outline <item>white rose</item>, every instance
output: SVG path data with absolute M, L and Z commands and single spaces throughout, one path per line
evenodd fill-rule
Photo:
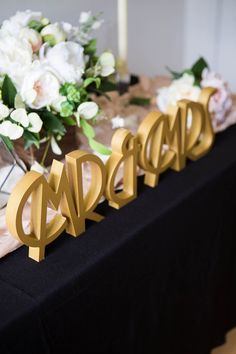
M 18 87 L 20 86 L 23 78 L 30 67 L 32 62 L 32 49 L 29 43 L 26 41 L 7 36 L 9 37 L 0 38 L 0 75 L 8 74 L 17 86 Z
M 177 102 L 178 101 L 182 99 L 187 99 L 197 102 L 201 91 L 200 87 L 194 86 L 194 76 L 186 73 L 179 79 L 175 80 L 171 83 L 169 87 L 165 87 L 158 90 L 157 103 L 157 104 L 159 108 L 162 112 L 166 113 L 169 106 L 175 106 Z
M 42 39 L 39 33 L 33 29 L 26 27 L 27 28 L 22 28 L 20 31 L 19 37 L 22 39 L 23 39 L 27 40 L 30 44 L 34 53 L 38 52 L 42 44 Z
M 62 26 L 58 23 L 52 23 L 54 24 L 50 24 L 43 28 L 41 32 L 41 36 L 43 37 L 44 41 L 50 43 L 48 44 L 54 45 L 60 42 L 62 42 L 66 40 L 66 32 L 64 31 Z
M 113 54 L 109 52 L 105 52 L 99 57 L 96 67 L 100 75 L 104 77 L 111 75 L 115 70 L 115 60 Z
M 50 70 L 51 69 L 47 67 L 35 62 L 30 71 L 25 75 L 23 83 L 21 89 L 21 96 L 23 100 L 26 104 L 32 108 L 38 109 L 52 104 L 52 102 L 58 98 L 59 94 L 60 83 L 57 78 Z
M 9 35 L 11 36 L 18 37 L 21 29 L 27 26 L 29 22 L 33 20 L 40 21 L 42 17 L 42 16 L 41 12 L 33 12 L 29 10 L 27 10 L 22 12 L 18 11 L 14 16 L 10 17 L 10 19 L 4 21 L 0 30 L 0 36 L 4 37 Z
M 84 72 L 85 65 L 83 53 L 83 47 L 76 43 L 68 41 L 69 42 L 62 42 L 58 44 L 51 48 L 49 48 L 46 54 L 46 60 L 52 68 L 56 71 L 62 82 L 66 82 L 75 83 L 80 81 L 82 76 Z

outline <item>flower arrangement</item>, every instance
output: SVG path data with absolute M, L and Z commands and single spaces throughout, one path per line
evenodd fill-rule
M 92 16 L 90 12 L 82 12 L 79 19 L 79 25 L 75 27 L 68 23 L 52 23 L 39 12 L 26 11 L 18 13 L 3 22 L 0 31 L 0 136 L 8 147 L 12 149 L 16 140 L 23 139 L 25 149 L 29 149 L 33 146 L 39 148 L 42 143 L 46 143 L 45 153 L 40 164 L 44 164 L 46 153 L 50 147 L 55 154 L 61 154 L 60 142 L 70 126 L 77 126 L 81 128 L 92 149 L 104 154 L 110 154 L 109 150 L 95 140 L 95 134 L 92 125 L 99 113 L 99 106 L 90 100 L 90 91 L 100 91 L 103 84 L 114 71 L 115 61 L 111 52 L 104 52 L 98 57 L 96 51 L 96 39 L 92 37 L 92 31 L 98 29 L 102 22 L 100 15 Z
M 166 113 L 169 106 L 174 106 L 178 100 L 187 99 L 197 101 L 199 97 L 202 88 L 207 87 L 213 87 L 217 89 L 217 92 L 211 98 L 209 104 L 209 109 L 211 113 L 213 126 L 215 128 L 224 122 L 232 107 L 232 100 L 230 91 L 226 82 L 224 82 L 220 75 L 210 71 L 208 64 L 203 58 L 199 58 L 190 69 L 186 69 L 180 73 L 169 70 L 172 75 L 173 80 L 168 87 L 164 87 L 158 90 L 157 101 L 157 106 L 162 112 Z

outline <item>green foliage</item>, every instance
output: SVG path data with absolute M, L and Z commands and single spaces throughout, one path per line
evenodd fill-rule
M 54 36 L 55 35 L 46 35 L 42 37 L 44 38 L 43 39 L 44 43 L 48 43 L 51 47 L 52 46 L 56 45 L 56 40 Z
M 14 108 L 15 98 L 17 91 L 12 81 L 8 75 L 7 74 L 4 78 L 3 84 L 2 87 L 2 97 L 3 103 L 9 107 L 10 108 Z
M 14 147 L 13 142 L 9 139 L 11 138 L 1 135 L 0 136 L 0 137 L 4 143 L 10 151 L 13 151 Z
M 40 144 L 39 139 L 39 135 L 25 130 L 23 135 L 24 143 L 24 148 L 25 150 L 32 146 L 33 145 L 35 145 L 38 149 Z
M 105 92 L 115 91 L 119 88 L 117 88 L 117 84 L 113 82 L 106 79 L 103 79 L 101 83 L 100 90 L 103 92 Z
M 78 89 L 74 86 L 69 86 L 67 92 L 67 96 L 68 100 L 74 102 L 79 103 L 80 101 L 80 93 L 79 89 Z
M 194 85 L 199 86 L 202 78 L 202 73 L 204 69 L 209 67 L 206 61 L 203 57 L 200 57 L 192 66 L 190 69 L 186 69 L 181 72 L 176 72 L 167 67 L 167 70 L 171 73 L 172 77 L 174 80 L 178 79 L 182 77 L 184 73 L 186 73 L 190 75 L 193 75 L 195 79 Z
M 96 54 L 97 47 L 97 43 L 96 39 L 91 39 L 84 47 L 84 52 L 86 55 L 93 56 Z
M 69 126 L 76 126 L 76 123 L 74 119 L 70 117 L 62 117 L 63 121 Z
M 129 102 L 131 104 L 141 106 L 149 106 L 151 101 L 151 99 L 149 98 L 140 97 L 136 96 L 136 97 L 131 98 Z
M 62 101 L 61 108 L 61 113 L 60 113 L 62 117 L 69 117 L 73 114 L 74 108 L 74 104 L 71 103 L 67 101 L 63 102 Z
M 84 80 L 83 87 L 86 88 L 90 85 L 94 83 L 95 83 L 97 89 L 99 89 L 99 88 L 101 84 L 101 78 L 97 77 L 96 78 L 90 77 L 88 78 L 87 78 Z
M 28 24 L 28 27 L 37 31 L 38 32 L 40 32 L 44 26 L 40 21 L 35 20 L 31 20 Z
M 85 119 L 81 118 L 80 119 L 80 123 L 83 133 L 88 139 L 96 137 L 95 136 L 95 132 L 92 126 L 88 123 L 87 122 Z
M 43 121 L 43 125 L 44 129 L 47 133 L 47 135 L 55 134 L 64 135 L 66 131 L 66 130 L 60 118 L 56 115 L 49 111 L 45 110 L 36 112 L 40 115 L 40 116 Z
M 205 68 L 208 68 L 208 64 L 207 63 L 203 57 L 200 57 L 193 65 L 191 68 L 191 70 L 196 79 L 198 79 L 198 80 L 202 78 L 202 73 Z
M 89 138 L 88 141 L 90 146 L 93 150 L 98 152 L 99 153 L 103 155 L 111 155 L 111 150 L 107 148 L 107 147 L 93 139 L 94 138 Z

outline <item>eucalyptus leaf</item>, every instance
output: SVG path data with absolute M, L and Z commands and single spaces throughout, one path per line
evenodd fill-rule
M 111 155 L 111 150 L 107 148 L 107 147 L 93 139 L 94 138 L 89 138 L 91 139 L 88 139 L 89 144 L 92 149 L 103 155 Z
M 2 90 L 2 97 L 3 103 L 9 107 L 10 108 L 14 108 L 15 98 L 17 91 L 12 81 L 8 75 L 6 75 L 3 81 Z
M 95 136 L 95 132 L 92 126 L 88 123 L 87 122 L 85 119 L 81 118 L 80 119 L 80 125 L 82 129 L 83 133 L 88 139 L 96 137 Z
M 76 123 L 74 119 L 70 117 L 62 117 L 63 121 L 69 126 L 76 126 Z

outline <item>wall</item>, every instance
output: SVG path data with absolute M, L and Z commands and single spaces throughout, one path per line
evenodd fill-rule
M 202 55 L 205 57 L 213 70 L 219 72 L 230 84 L 233 91 L 236 92 L 236 77 L 235 73 L 236 53 L 236 0 L 186 0 L 184 42 L 184 59 L 183 66 L 188 67 L 198 57 Z
M 178 70 L 189 66 L 201 55 L 205 56 L 213 69 L 221 73 L 230 83 L 232 88 L 236 93 L 236 75 L 234 75 L 236 59 L 236 0 L 129 0 L 129 67 L 131 72 L 152 75 L 167 73 L 165 66 L 167 65 L 174 69 Z M 5 0 L 0 0 L 1 9 L 0 22 L 4 19 L 15 13 L 17 9 L 23 10 L 27 8 L 41 11 L 52 20 L 63 20 L 76 24 L 81 11 L 92 10 L 94 14 L 102 11 L 105 22 L 101 29 L 96 33 L 99 45 L 99 50 L 110 49 L 116 54 L 117 48 L 117 37 L 116 0 L 40 0 L 7 0 L 7 7 Z

